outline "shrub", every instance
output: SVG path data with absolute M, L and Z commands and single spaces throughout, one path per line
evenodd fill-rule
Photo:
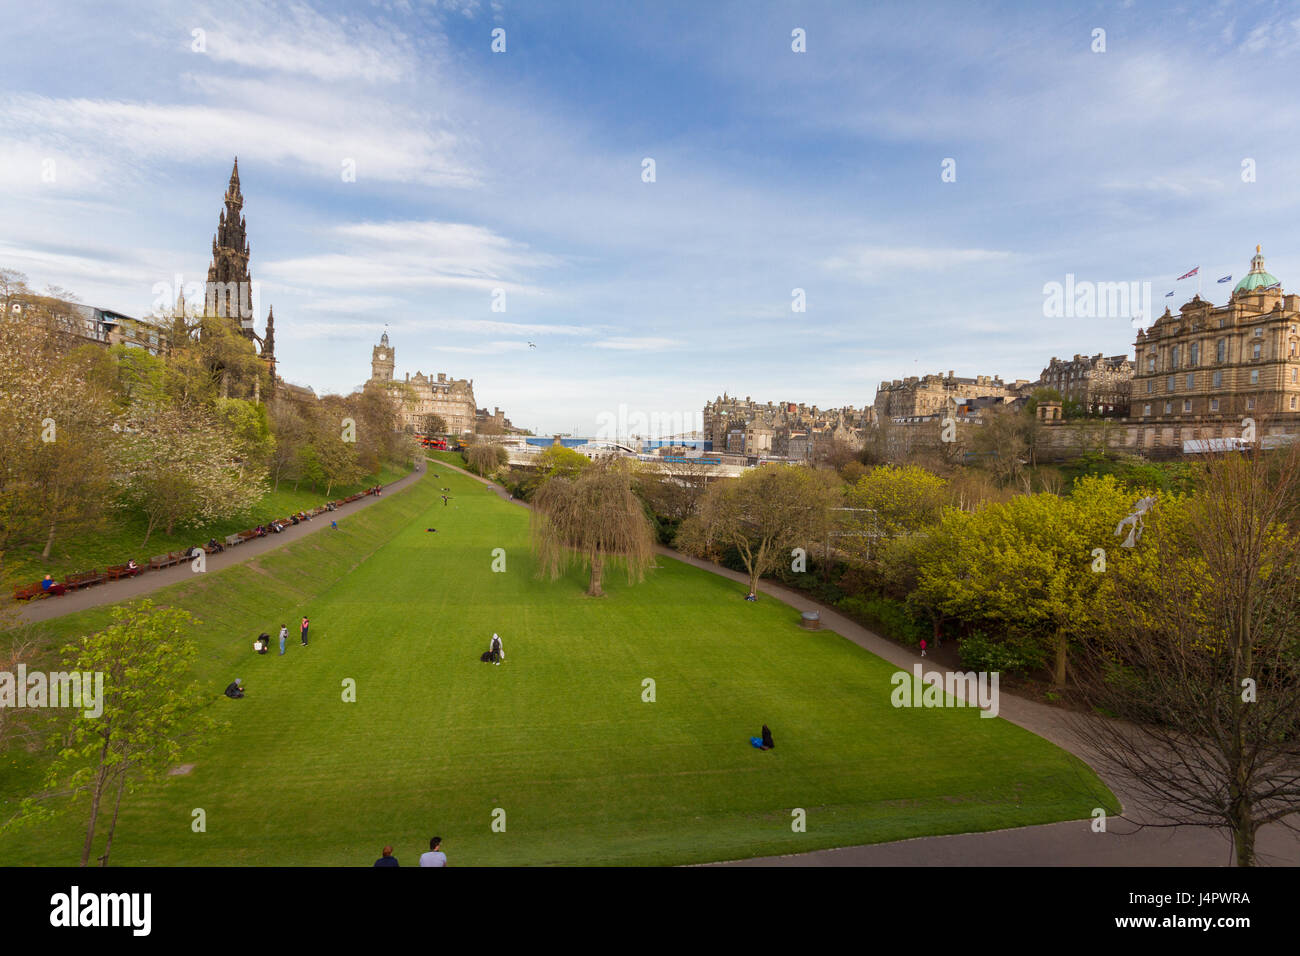
M 983 631 L 976 630 L 959 639 L 959 654 L 963 666 L 979 671 L 1016 672 L 1022 673 L 1040 668 L 1046 665 L 1045 651 L 1028 639 L 1014 635 L 1000 640 L 988 637 Z
M 836 607 L 847 615 L 895 640 L 914 645 L 931 634 L 931 628 L 927 623 L 916 618 L 903 602 L 880 596 L 857 596 L 844 598 L 837 602 Z

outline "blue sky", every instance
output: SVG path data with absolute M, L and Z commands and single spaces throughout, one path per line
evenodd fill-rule
M 1043 285 L 1052 281 L 1151 282 L 1157 310 L 1186 301 L 1196 287 L 1173 278 L 1199 264 L 1206 298 L 1225 301 L 1219 275 L 1244 275 L 1257 242 L 1288 292 L 1300 266 L 1297 65 L 1300 11 L 1294 3 L 684 3 L 420 2 L 156 4 L 133 2 L 13 6 L 0 50 L 0 263 L 98 305 L 141 316 L 150 310 L 157 282 L 202 281 L 233 155 L 239 154 L 254 278 L 276 313 L 281 374 L 320 391 L 350 391 L 369 375 L 370 350 L 387 324 L 400 374 L 443 371 L 474 380 L 479 405 L 501 406 L 516 424 L 545 431 L 588 431 L 623 404 L 634 413 L 686 416 L 720 392 L 833 406 L 870 404 L 880 380 L 938 371 L 1034 379 L 1052 355 L 1132 352 L 1128 319 L 1045 319 Z M 807 312 L 791 312 L 791 289 L 805 289 Z M 807 53 L 792 52 L 792 29 L 806 30 Z M 493 28 L 505 29 L 506 53 L 491 52 Z M 492 289 L 505 289 L 506 312 L 492 312 Z M 956 182 L 940 181 L 945 158 L 956 160 Z M 656 182 L 642 182 L 643 158 L 655 159 Z M 1105 52 L 1092 51 L 1094 29 L 1105 29 Z M 1256 181 L 1242 182 L 1243 160 L 1254 160 Z M 343 182 L 343 161 L 355 160 L 356 182 Z

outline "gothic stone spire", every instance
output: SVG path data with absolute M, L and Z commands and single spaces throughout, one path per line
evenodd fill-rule
M 236 158 L 224 199 L 224 209 L 219 218 L 218 228 L 213 240 L 213 255 L 208 274 L 208 283 L 252 283 L 249 269 L 250 249 L 246 234 L 246 223 L 242 213 L 243 201 Z

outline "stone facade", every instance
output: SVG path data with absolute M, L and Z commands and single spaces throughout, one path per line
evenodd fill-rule
M 871 408 L 859 409 L 849 406 L 833 410 L 789 402 L 756 402 L 747 396 L 744 400 L 724 394 L 703 405 L 703 437 L 712 443 L 714 453 L 764 457 L 788 457 L 802 460 L 819 457 L 836 442 L 842 442 L 856 448 L 862 447 L 864 429 L 874 420 Z
M 436 379 L 425 376 L 418 370 L 413 377 L 409 372 L 402 381 L 394 379 L 395 361 L 395 350 L 390 344 L 386 332 L 372 351 L 372 374 L 366 386 L 384 388 L 393 392 L 401 411 L 401 421 L 404 431 L 418 431 L 422 429 L 425 415 L 436 414 L 444 418 L 449 434 L 471 434 L 475 431 L 478 412 L 473 391 L 473 380 L 451 379 L 444 373 L 437 373 Z
M 1129 419 L 1168 426 L 1197 424 L 1210 427 L 1227 425 L 1229 434 L 1238 434 L 1243 418 L 1281 422 L 1300 419 L 1300 296 L 1284 293 L 1279 282 L 1265 271 L 1263 256 L 1257 251 L 1248 274 L 1238 285 L 1225 306 L 1215 306 L 1196 295 L 1175 314 L 1167 309 L 1150 328 L 1138 332 Z
M 959 405 L 966 401 L 982 398 L 1015 399 L 1030 383 L 1026 380 L 1019 380 L 1009 385 L 996 376 L 958 377 L 950 370 L 946 375 L 932 374 L 881 383 L 873 403 L 876 420 L 892 420 L 922 417 L 944 412 L 954 401 Z
M 1134 366 L 1127 355 L 1107 356 L 1099 353 L 1094 356 L 1074 355 L 1073 360 L 1061 360 L 1053 356 L 1041 375 L 1037 385 L 1055 390 L 1064 398 L 1078 403 L 1089 415 L 1122 416 L 1128 415 Z

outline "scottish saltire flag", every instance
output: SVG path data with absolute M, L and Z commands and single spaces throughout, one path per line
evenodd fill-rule
M 1171 291 L 1165 294 L 1165 297 L 1171 297 L 1174 295 L 1174 291 L 1171 290 Z
M 1217 280 L 1218 283 L 1223 283 L 1231 281 L 1233 275 L 1227 275 Z
M 1198 274 L 1199 270 L 1199 267 L 1196 267 L 1188 272 L 1178 277 L 1178 281 Z
M 1280 282 L 1278 282 L 1265 287 L 1263 289 L 1268 290 L 1280 289 Z

